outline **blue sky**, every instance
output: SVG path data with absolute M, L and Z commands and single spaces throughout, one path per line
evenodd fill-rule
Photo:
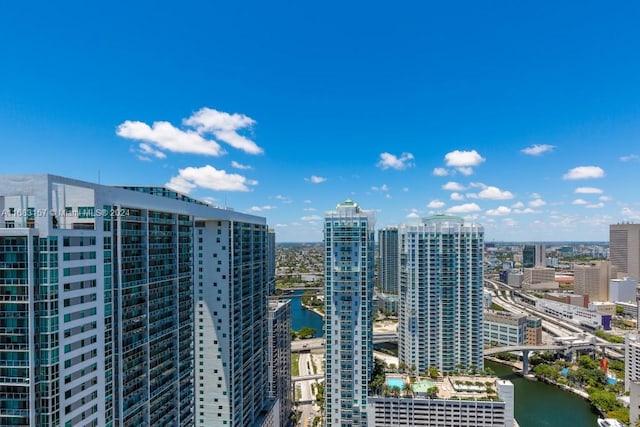
M 365 208 L 376 210 L 378 227 L 406 222 L 436 212 L 454 213 L 485 225 L 487 241 L 608 240 L 608 224 L 640 220 L 640 32 L 638 2 L 617 2 L 614 7 L 601 2 L 331 2 L 113 2 L 98 4 L 91 2 L 11 2 L 0 6 L 0 139 L 3 150 L 2 173 L 51 173 L 106 184 L 170 185 L 195 197 L 265 217 L 281 241 L 321 241 L 323 213 L 349 197 Z

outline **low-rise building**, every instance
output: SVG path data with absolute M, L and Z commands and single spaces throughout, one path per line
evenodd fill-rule
M 561 292 L 547 292 L 542 296 L 546 299 L 563 303 L 577 306 L 587 308 L 589 304 L 589 295 L 581 295 L 573 293 Z
M 608 314 L 612 316 L 616 315 L 616 306 L 614 303 L 610 302 L 596 301 L 589 303 L 588 309 L 591 311 L 595 311 L 604 314 Z
M 611 330 L 611 319 L 613 317 L 609 314 L 605 314 L 572 305 L 544 299 L 538 299 L 536 302 L 536 308 L 544 313 L 548 314 L 561 319 L 569 321 L 577 325 L 581 325 L 593 328 L 600 328 L 607 330 Z
M 555 270 L 552 268 L 539 267 L 541 268 L 525 268 L 523 271 L 523 278 L 522 287 L 525 289 L 558 289 L 559 285 L 555 280 Z
M 609 301 L 614 302 L 636 302 L 636 297 L 638 284 L 638 280 L 628 277 L 620 279 L 611 279 L 609 282 Z
M 523 344 L 526 336 L 526 326 L 527 320 L 525 314 L 512 313 L 507 311 L 485 310 L 484 313 L 483 329 L 484 339 L 484 344 L 492 346 L 506 346 Z
M 369 427 L 392 427 L 396 426 L 427 427 L 453 426 L 464 427 L 514 427 L 514 390 L 512 382 L 492 377 L 456 377 L 450 376 L 437 380 L 420 379 L 411 385 L 411 390 L 405 390 L 408 379 L 395 377 L 395 381 L 403 384 L 390 396 L 373 396 L 368 398 L 367 413 Z
M 526 339 L 525 343 L 528 345 L 538 345 L 542 344 L 542 321 L 540 318 L 532 316 L 527 316 L 526 333 Z

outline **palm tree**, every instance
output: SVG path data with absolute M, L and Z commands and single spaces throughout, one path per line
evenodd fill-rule
M 413 390 L 411 384 L 407 382 L 406 381 L 403 385 L 403 389 L 404 395 L 405 397 L 409 397 L 413 396 Z

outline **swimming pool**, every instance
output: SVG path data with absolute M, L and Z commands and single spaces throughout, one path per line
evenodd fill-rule
M 388 387 L 397 387 L 401 389 L 402 389 L 404 385 L 404 382 L 402 378 L 395 378 L 391 377 L 393 378 L 388 378 L 386 379 L 386 383 Z

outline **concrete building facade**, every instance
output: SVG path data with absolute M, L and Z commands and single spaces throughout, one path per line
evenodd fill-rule
M 610 224 L 610 232 L 609 259 L 617 268 L 620 273 L 640 281 L 640 224 L 626 223 L 620 224 Z
M 366 426 L 367 419 L 366 408 L 369 382 L 373 368 L 373 300 L 375 249 L 374 235 L 375 213 L 363 210 L 354 201 L 348 200 L 338 204 L 335 210 L 326 212 L 324 219 L 325 271 L 325 381 L 324 385 L 325 401 L 324 422 L 326 426 Z
M 617 268 L 609 261 L 600 261 L 585 265 L 574 265 L 574 294 L 589 295 L 589 301 L 609 301 L 609 281 L 617 277 Z
M 401 272 L 399 306 L 399 361 L 424 373 L 430 367 L 435 367 L 442 371 L 454 371 L 459 365 L 465 369 L 471 366 L 481 369 L 483 365 L 483 306 L 483 264 L 484 228 L 477 224 L 465 224 L 462 218 L 441 215 L 425 218 L 421 224 L 403 225 L 399 227 L 399 235 L 401 251 Z

